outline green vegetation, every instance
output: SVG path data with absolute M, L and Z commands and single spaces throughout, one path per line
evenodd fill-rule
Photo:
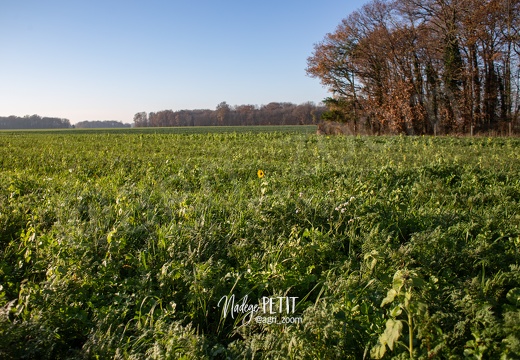
M 520 358 L 520 140 L 515 138 L 328 137 L 296 132 L 214 132 L 181 134 L 127 130 L 115 131 L 77 131 L 0 133 L 0 359 L 130 358 L 135 359 L 267 358 L 280 359 L 442 358 L 509 359 Z M 251 303 L 265 296 L 297 297 L 295 316 L 303 318 L 302 324 L 260 324 L 224 316 L 218 300 L 233 293 L 238 300 L 247 295 Z
M 174 127 L 132 128 L 121 129 L 93 128 L 89 128 L 38 130 L 0 130 L 0 134 L 7 135 L 18 135 L 27 132 L 32 132 L 40 134 L 79 134 L 83 135 L 88 134 L 175 134 L 195 134 L 218 133 L 255 133 L 259 132 L 302 133 L 316 133 L 317 125 L 255 125 L 253 126 L 196 126 Z

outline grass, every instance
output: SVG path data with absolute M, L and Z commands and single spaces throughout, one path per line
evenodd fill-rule
M 300 131 L 198 131 L 180 134 L 168 129 L 91 130 L 48 132 L 1 132 L 0 136 L 0 358 L 295 358 L 432 357 L 515 358 L 520 356 L 520 285 L 519 258 L 520 140 L 512 138 L 352 137 L 319 136 Z M 218 300 L 233 293 L 238 300 L 247 295 L 252 304 L 264 296 L 298 297 L 296 316 L 303 318 L 301 324 L 246 324 L 223 314 Z

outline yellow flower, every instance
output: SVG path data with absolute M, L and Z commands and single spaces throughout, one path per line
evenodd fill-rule
M 259 170 L 258 169 L 257 174 L 259 178 L 263 178 L 265 175 L 264 171 L 263 170 Z

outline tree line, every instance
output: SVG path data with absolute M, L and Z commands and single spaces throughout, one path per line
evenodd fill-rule
M 13 116 L 4 117 L 0 117 L 0 129 L 49 129 L 68 128 L 72 128 L 69 120 L 64 118 L 50 117 L 42 117 L 38 115 L 27 115 L 23 117 Z
M 483 131 L 518 124 L 520 108 L 520 0 L 373 0 L 344 19 L 335 30 L 314 46 L 314 51 L 308 59 L 307 74 L 318 79 L 333 93 L 325 100 L 328 110 L 324 115 L 325 119 L 346 122 L 355 132 L 421 134 Z
M 74 126 L 76 128 L 124 128 L 131 127 L 131 125 L 129 124 L 123 123 L 119 121 L 111 120 L 87 120 L 76 123 Z
M 317 123 L 320 119 L 322 114 L 327 109 L 323 106 L 309 102 L 297 105 L 292 103 L 282 102 L 272 102 L 266 105 L 259 106 L 253 105 L 243 105 L 231 106 L 224 101 L 217 105 L 215 110 L 204 109 L 202 110 L 178 110 L 180 111 L 166 110 L 148 113 L 144 112 L 136 113 L 134 117 L 134 127 L 159 127 L 182 126 L 219 126 L 223 125 L 228 126 L 253 125 L 305 125 Z

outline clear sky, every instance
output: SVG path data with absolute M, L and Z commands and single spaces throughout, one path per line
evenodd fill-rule
M 312 54 L 314 43 L 321 41 L 328 32 L 332 32 L 344 17 L 363 5 L 365 0 L 150 0 L 0 0 L 0 116 L 36 114 L 66 118 L 75 123 L 84 120 L 116 120 L 131 123 L 135 112 L 190 109 L 213 109 L 223 100 L 232 105 L 251 104 L 260 105 L 275 101 L 301 103 L 308 101 L 319 102 L 328 95 L 317 79 L 309 78 L 305 72 L 307 58 Z

